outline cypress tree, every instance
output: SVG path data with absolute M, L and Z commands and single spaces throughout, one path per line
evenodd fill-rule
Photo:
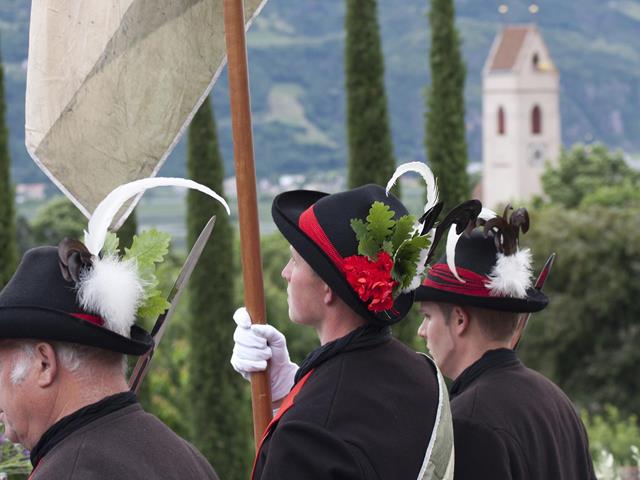
M 431 86 L 427 92 L 426 139 L 427 156 L 431 167 L 437 178 L 441 199 L 445 202 L 444 211 L 467 199 L 469 195 L 469 179 L 466 171 L 467 163 L 467 148 L 465 132 L 464 86 L 466 71 L 460 51 L 460 39 L 455 24 L 455 9 L 453 0 L 432 0 L 429 15 L 431 34 L 430 65 L 431 77 Z
M 0 247 L 0 289 L 4 286 L 13 274 L 16 267 L 18 254 L 17 250 L 16 227 L 14 200 L 14 191 L 10 180 L 11 176 L 10 171 L 11 165 L 8 142 L 8 130 L 5 123 L 5 114 L 6 108 L 5 104 L 4 77 L 2 62 L 0 57 Z
M 348 187 L 352 188 L 369 183 L 375 183 L 384 186 L 392 175 L 395 168 L 384 81 L 384 63 L 377 17 L 377 0 L 346 0 L 345 26 L 346 32 L 345 59 L 347 107 L 347 123 L 349 152 L 348 169 Z M 400 194 L 397 188 L 393 193 Z
M 216 224 L 210 241 L 206 247 L 190 280 L 190 336 L 191 354 L 189 371 L 191 404 L 193 408 L 193 441 L 212 464 L 222 479 L 247 479 L 248 441 L 249 437 L 247 413 L 240 406 L 247 404 L 243 400 L 241 379 L 231 368 L 229 362 L 232 352 L 234 323 L 232 317 L 234 311 L 233 232 L 227 214 L 218 203 L 198 192 L 190 191 L 187 198 L 188 241 L 191 246 L 212 214 L 217 216 Z M 194 117 L 188 133 L 188 177 L 207 186 L 221 194 L 224 174 L 222 160 L 220 155 L 212 109 L 208 98 Z
M 128 248 L 132 246 L 133 238 L 137 232 L 137 219 L 136 210 L 134 209 L 119 229 L 117 233 L 119 240 L 120 251 L 124 251 L 125 246 Z

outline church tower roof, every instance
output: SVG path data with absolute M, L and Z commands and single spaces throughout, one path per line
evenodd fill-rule
M 484 67 L 485 74 L 510 72 L 508 71 L 516 72 L 520 63 L 521 56 L 526 55 L 527 45 L 534 42 L 540 42 L 544 45 L 541 35 L 537 28 L 534 24 L 514 24 L 505 26 L 502 30 L 496 37 Z M 543 47 L 545 51 L 544 60 L 537 65 L 538 69 L 544 71 L 553 72 L 556 70 L 546 50 L 546 46 Z

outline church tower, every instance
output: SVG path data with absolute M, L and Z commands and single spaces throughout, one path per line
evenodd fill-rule
M 483 71 L 483 153 L 482 200 L 484 205 L 493 209 L 510 201 L 527 200 L 542 193 L 541 178 L 546 162 L 556 163 L 560 152 L 561 142 L 559 102 L 559 76 L 540 33 L 536 25 L 511 25 L 503 28 L 494 41 Z

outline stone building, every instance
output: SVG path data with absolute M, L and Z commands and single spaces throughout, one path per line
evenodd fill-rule
M 483 203 L 490 208 L 495 208 L 510 201 L 527 200 L 542 193 L 540 178 L 544 170 L 545 162 L 556 162 L 561 148 L 561 141 L 559 101 L 559 74 L 552 60 L 538 28 L 534 25 L 508 25 L 497 35 L 484 66 L 483 76 L 483 165 L 481 194 Z

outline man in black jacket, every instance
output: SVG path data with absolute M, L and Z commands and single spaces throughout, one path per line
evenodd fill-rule
M 396 250 L 403 240 L 414 240 L 428 247 L 424 240 L 415 240 L 421 233 L 413 228 L 414 220 L 406 222 L 407 229 L 395 230 L 394 224 L 407 212 L 403 205 L 379 186 L 369 185 L 331 196 L 319 192 L 297 191 L 283 193 L 274 200 L 272 211 L 275 223 L 291 245 L 291 258 L 281 274 L 287 282 L 289 313 L 291 321 L 313 327 L 319 336 L 321 347 L 310 353 L 299 368 L 289 360 L 284 336 L 270 325 L 251 325 L 245 309 L 239 310 L 234 317 L 238 325 L 234 334 L 235 346 L 231 364 L 246 378 L 251 372 L 264 370 L 269 358 L 272 396 L 280 405 L 277 415 L 265 434 L 254 465 L 253 479 L 345 479 L 413 480 L 417 478 L 451 478 L 453 464 L 452 433 L 444 384 L 433 364 L 426 357 L 412 351 L 391 336 L 390 325 L 402 319 L 411 307 L 414 298 L 410 288 L 402 291 L 397 279 L 409 282 L 414 278 L 392 277 L 393 264 L 403 256 Z M 379 234 L 363 247 L 351 225 L 362 226 L 360 241 L 375 230 Z M 420 262 L 419 247 L 407 261 Z
M 456 246 L 449 242 L 448 254 L 430 268 L 426 280 L 415 294 L 425 318 L 418 332 L 426 341 L 432 355 L 444 374 L 454 380 L 450 392 L 456 454 L 455 479 L 595 479 L 586 431 L 571 402 L 557 386 L 540 374 L 525 367 L 510 346 L 521 314 L 542 310 L 547 304 L 547 297 L 531 285 L 531 253 L 518 247 L 518 232 L 528 230 L 528 216 L 525 209 L 519 209 L 510 218 L 487 215 L 484 233 L 477 228 L 468 236 L 461 236 Z

